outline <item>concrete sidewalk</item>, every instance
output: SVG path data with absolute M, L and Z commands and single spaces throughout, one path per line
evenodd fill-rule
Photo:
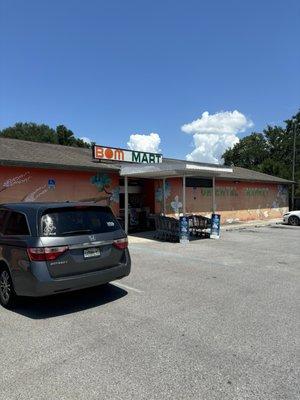
M 262 227 L 267 226 L 278 225 L 282 224 L 282 220 L 280 217 L 279 219 L 263 220 L 256 220 L 240 223 L 227 224 L 221 225 L 221 231 L 230 231 L 250 228 L 251 227 Z M 145 232 L 141 232 L 134 234 L 128 236 L 129 244 L 136 243 L 141 243 L 157 241 L 153 238 L 155 231 L 147 231 Z
M 227 224 L 221 225 L 221 229 L 227 231 L 239 229 L 250 227 L 258 227 L 275 225 L 282 224 L 282 218 L 276 218 L 278 219 L 262 220 L 254 220 L 246 222 L 239 223 Z

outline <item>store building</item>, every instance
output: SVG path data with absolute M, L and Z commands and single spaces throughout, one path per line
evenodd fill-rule
M 173 216 L 181 214 L 198 214 L 210 216 L 213 210 L 221 214 L 222 224 L 252 220 L 278 218 L 289 209 L 288 186 L 291 182 L 280 178 L 238 167 L 230 167 L 165 158 L 160 154 L 147 153 L 96 146 L 93 150 L 42 143 L 0 138 L 0 203 L 27 201 L 88 201 L 111 206 L 114 214 L 124 220 L 125 229 L 147 228 L 148 216 L 155 214 L 163 214 Z

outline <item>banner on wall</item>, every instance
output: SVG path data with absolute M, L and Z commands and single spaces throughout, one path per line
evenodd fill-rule
M 221 238 L 220 237 L 220 227 L 221 215 L 219 214 L 212 214 L 211 221 L 211 233 L 210 238 L 217 239 Z
M 189 222 L 188 218 L 184 216 L 180 216 L 179 219 L 179 235 L 180 243 L 184 243 L 184 244 L 189 242 Z

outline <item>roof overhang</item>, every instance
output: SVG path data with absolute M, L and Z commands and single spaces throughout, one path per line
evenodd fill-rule
M 186 163 L 154 164 L 149 165 L 144 165 L 140 164 L 127 166 L 128 165 L 121 165 L 120 175 L 125 176 L 137 178 L 149 178 L 158 179 L 174 177 L 191 176 L 196 176 L 211 177 L 218 176 L 224 173 L 232 173 L 233 169 L 229 167 L 222 166 L 216 165 L 203 165 L 190 163 Z
M 5 160 L 1 159 L 0 162 L 0 166 L 15 167 L 27 167 L 39 169 L 52 169 L 63 170 L 94 171 L 102 170 L 119 173 L 118 172 L 120 168 L 119 166 L 115 166 L 111 164 L 107 164 L 96 162 L 92 162 L 89 166 L 89 164 L 85 165 L 56 163 L 57 164 L 51 163 L 41 162 L 22 160 Z

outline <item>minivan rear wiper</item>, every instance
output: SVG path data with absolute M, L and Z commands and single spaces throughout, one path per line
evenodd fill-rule
M 92 233 L 93 231 L 89 229 L 84 229 L 86 230 L 77 230 L 62 232 L 58 234 L 57 235 L 57 236 L 62 235 L 70 235 L 79 233 L 83 234 L 88 233 Z

